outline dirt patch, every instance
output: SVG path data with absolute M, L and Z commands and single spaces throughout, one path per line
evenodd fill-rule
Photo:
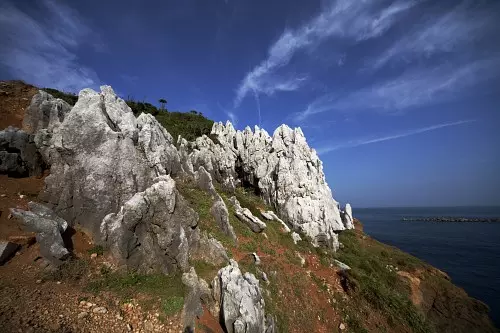
M 21 81 L 0 81 L 0 130 L 10 126 L 21 128 L 25 110 L 29 105 L 33 96 L 37 93 L 39 89 L 31 85 L 26 84 Z
M 421 280 L 417 277 L 407 272 L 403 271 L 399 271 L 397 274 L 403 277 L 408 279 L 411 290 L 410 298 L 413 304 L 417 306 L 420 306 L 423 302 L 423 295 L 421 290 L 420 287 Z

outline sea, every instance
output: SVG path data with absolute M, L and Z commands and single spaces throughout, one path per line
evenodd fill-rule
M 496 327 L 500 329 L 500 222 L 434 222 L 402 221 L 402 217 L 441 217 L 445 216 L 468 217 L 487 217 L 496 218 L 500 217 L 500 207 L 420 207 L 418 208 L 363 208 L 353 209 L 353 215 L 361 221 L 367 234 L 384 243 L 392 245 L 421 259 L 449 274 L 453 283 L 463 288 L 469 295 L 487 304 L 490 308 L 490 315 Z

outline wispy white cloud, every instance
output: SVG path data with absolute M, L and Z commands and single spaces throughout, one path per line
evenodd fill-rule
M 233 125 L 235 127 L 237 127 L 238 121 L 238 119 L 236 115 L 232 112 L 228 111 L 227 113 L 226 111 L 226 114 Z
M 31 16 L 8 1 L 3 1 L 0 5 L 0 62 L 14 77 L 22 79 L 39 86 L 46 86 L 71 91 L 75 91 L 85 87 L 92 87 L 99 84 L 99 79 L 95 71 L 88 67 L 81 65 L 75 51 L 85 43 L 96 50 L 102 50 L 102 42 L 84 22 L 77 12 L 62 3 L 46 0 L 41 1 L 43 12 L 39 11 L 38 16 Z
M 318 154 L 325 154 L 339 149 L 356 147 L 364 145 L 382 142 L 415 135 L 427 132 L 436 130 L 447 127 L 456 126 L 473 122 L 477 120 L 460 120 L 462 121 L 449 122 L 412 130 L 391 135 L 374 138 L 349 141 L 344 143 L 329 145 L 321 147 L 317 149 Z
M 354 41 L 361 41 L 380 36 L 392 26 L 400 15 L 415 5 L 418 1 L 404 0 L 394 2 L 388 6 L 384 6 L 381 1 L 373 0 L 358 1 L 344 0 L 337 0 L 328 4 L 316 17 L 297 29 L 287 29 L 269 49 L 268 57 L 247 74 L 238 87 L 234 103 L 235 107 L 239 106 L 242 100 L 250 93 L 254 93 L 270 95 L 280 91 L 291 91 L 299 89 L 306 80 L 308 76 L 282 76 L 277 74 L 278 70 L 289 64 L 291 60 L 297 52 L 315 48 L 318 44 L 332 37 L 338 37 L 350 39 Z
M 474 48 L 474 43 L 485 33 L 492 30 L 498 17 L 491 11 L 477 10 L 477 3 L 469 1 L 465 1 L 443 15 L 429 17 L 418 24 L 409 33 L 401 34 L 399 38 L 388 48 L 374 59 L 373 58 L 368 66 L 373 69 L 377 69 L 389 64 L 394 64 L 399 62 L 407 63 L 420 58 L 428 58 L 436 54 L 455 52 L 463 52 L 464 48 L 469 47 Z
M 396 78 L 375 83 L 369 86 L 348 93 L 344 95 L 334 94 L 328 94 L 321 96 L 309 104 L 305 110 L 296 114 L 294 120 L 299 122 L 315 114 L 336 111 L 344 112 L 359 111 L 374 111 L 393 113 L 416 107 L 441 103 L 461 98 L 467 95 L 468 88 L 480 84 L 498 76 L 500 72 L 500 57 L 492 56 L 487 58 L 473 61 L 460 66 L 454 66 L 447 64 L 428 69 L 423 69 L 407 71 Z

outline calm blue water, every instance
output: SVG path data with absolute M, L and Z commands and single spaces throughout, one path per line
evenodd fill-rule
M 454 283 L 465 289 L 469 295 L 482 301 L 490 306 L 490 315 L 496 326 L 500 328 L 500 223 L 414 222 L 402 222 L 401 217 L 423 216 L 500 217 L 500 207 L 476 207 L 432 208 L 377 208 L 355 209 L 352 214 L 363 223 L 365 232 L 380 241 L 397 247 L 420 258 L 434 266 L 448 273 Z

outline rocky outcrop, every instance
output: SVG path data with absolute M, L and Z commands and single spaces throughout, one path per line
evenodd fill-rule
M 45 187 L 40 196 L 42 200 L 54 206 L 54 210 L 72 224 L 78 223 L 99 239 L 101 220 L 109 213 L 116 212 L 137 193 L 144 191 L 153 184 L 155 178 L 162 175 L 170 174 L 174 175 L 181 170 L 180 158 L 172 142 L 170 134 L 149 114 L 143 114 L 136 119 L 131 110 L 122 99 L 116 96 L 111 87 L 103 86 L 100 93 L 87 89 L 81 90 L 78 101 L 59 126 L 40 130 L 36 134 L 36 143 L 45 158 L 51 166 L 50 175 L 46 178 Z
M 236 217 L 242 222 L 248 226 L 253 232 L 258 233 L 262 232 L 266 228 L 266 224 L 260 220 L 260 219 L 253 215 L 251 211 L 247 208 L 243 208 L 235 196 L 232 196 L 229 200 L 233 205 L 235 212 Z
M 254 131 L 247 127 L 244 131 L 238 131 L 228 122 L 225 126 L 221 123 L 215 123 L 211 133 L 217 138 L 215 143 L 209 138 L 204 136 L 189 144 L 183 146 L 186 163 L 191 163 L 195 168 L 202 165 L 220 182 L 230 188 L 239 183 L 244 186 L 251 187 L 262 196 L 265 201 L 276 209 L 281 217 L 296 230 L 299 230 L 311 238 L 315 245 L 323 244 L 334 248 L 338 247 L 337 232 L 346 228 L 341 219 L 340 212 L 328 186 L 322 168 L 322 164 L 315 151 L 308 146 L 301 129 L 292 130 L 285 125 L 280 126 L 271 138 L 266 131 L 256 127 Z
M 219 270 L 218 275 L 213 282 L 213 296 L 220 306 L 220 316 L 224 329 L 229 333 L 259 333 L 266 332 L 266 326 L 264 306 L 265 306 L 259 285 L 259 281 L 250 273 L 242 274 L 235 260 L 231 260 L 231 264 Z
M 291 231 L 287 224 L 282 220 L 272 211 L 268 211 L 262 212 L 261 210 L 261 215 L 268 220 L 274 220 L 280 222 L 280 223 L 282 226 L 284 231 L 288 233 L 289 232 Z
M 198 170 L 195 174 L 195 177 L 200 188 L 208 192 L 211 196 L 213 200 L 213 204 L 210 210 L 221 230 L 227 235 L 235 242 L 237 241 L 237 237 L 229 221 L 229 213 L 226 205 L 221 196 L 217 192 L 213 184 L 211 175 L 207 172 L 203 166 L 200 166 Z
M 199 238 L 191 242 L 192 244 L 190 247 L 190 259 L 200 260 L 217 266 L 224 265 L 229 262 L 229 257 L 224 247 L 219 241 L 203 232 Z
M 52 131 L 61 124 L 65 117 L 70 111 L 72 107 L 66 102 L 64 100 L 55 98 L 51 95 L 44 91 L 41 90 L 33 96 L 30 106 L 25 111 L 23 122 L 23 129 L 26 133 L 33 134 L 40 130 L 45 129 Z
M 44 167 L 44 163 L 42 157 L 38 151 L 34 141 L 34 136 L 29 134 L 22 130 L 12 127 L 8 127 L 7 129 L 0 131 L 0 172 L 14 177 L 39 176 L 43 173 Z
M 60 265 L 63 261 L 69 257 L 70 253 L 66 248 L 61 234 L 65 232 L 68 227 L 68 223 L 63 219 L 57 216 L 52 210 L 45 206 L 34 202 L 30 202 L 28 204 L 30 211 L 26 211 L 19 209 L 11 209 L 11 214 L 22 220 L 28 230 L 36 233 L 36 239 L 40 246 L 40 251 L 43 257 L 56 266 Z
M 176 189 L 174 180 L 167 175 L 157 178 L 155 183 L 143 192 L 138 192 L 122 206 L 118 213 L 111 213 L 104 218 L 100 227 L 100 232 L 103 242 L 111 251 L 114 258 L 118 259 L 129 269 L 147 273 L 155 272 L 170 273 L 178 270 L 185 271 L 189 268 L 188 262 L 189 250 L 189 239 L 198 222 L 198 216 L 189 206 Z
M 343 222 L 347 229 L 353 229 L 354 227 L 354 222 L 353 218 L 351 205 L 348 203 L 347 203 L 344 211 L 341 211 L 341 217 Z

